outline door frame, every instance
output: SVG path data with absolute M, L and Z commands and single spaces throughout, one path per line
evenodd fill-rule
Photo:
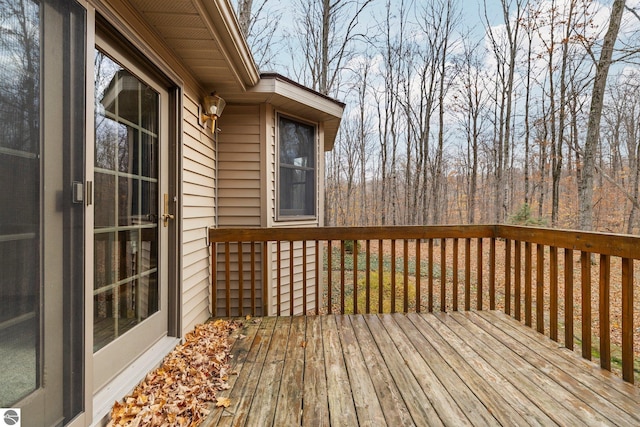
M 175 346 L 182 334 L 181 318 L 182 238 L 181 234 L 182 212 L 181 196 L 182 192 L 182 98 L 184 82 L 168 63 L 145 40 L 158 40 L 147 35 L 143 37 L 127 23 L 136 22 L 139 18 L 130 9 L 116 9 L 100 0 L 87 0 L 87 33 L 86 42 L 87 68 L 86 91 L 87 95 L 86 114 L 86 160 L 88 169 L 86 186 L 87 190 L 85 247 L 85 325 L 93 325 L 94 248 L 93 175 L 95 135 L 94 98 L 94 50 L 96 46 L 96 33 L 106 34 L 112 42 L 116 44 L 156 79 L 162 82 L 168 94 L 168 183 L 167 190 L 173 203 L 174 221 L 170 221 L 168 229 L 168 285 L 167 336 L 147 353 L 168 352 Z M 85 332 L 85 414 L 77 420 L 78 425 L 94 423 L 108 414 L 103 404 L 123 397 L 120 390 L 131 389 L 147 374 L 138 363 L 155 365 L 162 358 L 154 354 L 142 354 L 136 361 L 139 377 L 131 377 L 131 372 L 124 371 L 99 393 L 95 393 L 93 349 L 93 327 L 86 327 Z

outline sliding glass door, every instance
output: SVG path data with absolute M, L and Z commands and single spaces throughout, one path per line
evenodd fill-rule
M 94 230 L 94 287 L 93 318 L 94 390 L 99 389 L 160 338 L 167 334 L 167 239 L 172 207 L 167 195 L 168 133 L 168 92 L 135 59 L 123 54 L 105 37 L 99 36 L 94 61 L 95 71 Z
M 84 69 L 85 10 L 73 1 L 0 0 L 0 349 L 0 407 L 22 407 L 22 425 L 54 425 L 70 419 L 82 410 L 83 295 L 84 231 Z

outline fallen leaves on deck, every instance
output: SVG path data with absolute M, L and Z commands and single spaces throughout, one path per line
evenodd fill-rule
M 211 402 L 216 402 L 217 406 L 229 406 L 231 402 L 226 398 L 216 398 L 216 391 L 229 388 L 226 382 L 229 374 L 228 356 L 230 344 L 228 338 L 230 334 L 238 325 L 234 322 L 223 320 L 216 321 L 196 326 L 194 330 L 186 335 L 184 344 L 179 345 L 165 358 L 161 367 L 150 373 L 146 377 L 122 402 L 115 402 L 112 411 L 109 426 L 198 426 L 209 412 L 208 407 Z

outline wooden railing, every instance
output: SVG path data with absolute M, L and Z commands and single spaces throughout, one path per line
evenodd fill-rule
M 499 309 L 572 350 L 578 343 L 583 357 L 590 360 L 594 354 L 604 369 L 620 371 L 625 381 L 634 382 L 635 343 L 639 343 L 640 329 L 633 329 L 640 316 L 634 309 L 634 260 L 640 259 L 640 238 L 632 236 L 500 225 L 462 226 L 332 228 L 210 229 L 210 240 L 215 247 L 212 251 L 212 291 L 219 315 L 268 314 L 272 315 L 470 310 Z

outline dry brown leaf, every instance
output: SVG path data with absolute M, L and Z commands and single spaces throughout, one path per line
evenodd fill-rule
M 228 337 L 239 324 L 221 319 L 215 321 L 198 326 L 185 336 L 184 344 L 177 346 L 165 359 L 161 367 L 149 373 L 131 394 L 113 405 L 109 426 L 125 425 L 129 426 L 148 425 L 152 426 L 171 425 L 198 426 L 208 414 L 207 405 L 216 400 L 216 391 L 229 388 L 225 381 L 228 377 L 229 343 Z M 221 406 L 217 400 L 216 405 Z
M 226 408 L 230 406 L 231 402 L 231 401 L 229 398 L 225 397 L 218 397 L 216 400 L 216 407 L 222 407 Z

